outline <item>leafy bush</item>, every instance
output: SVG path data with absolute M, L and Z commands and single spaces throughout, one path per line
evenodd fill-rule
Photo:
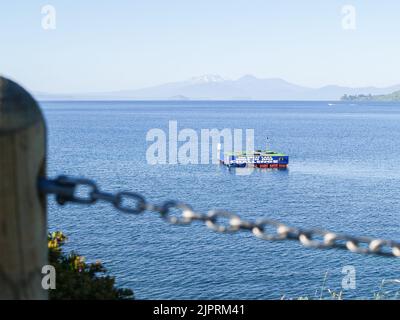
M 55 267 L 56 271 L 56 290 L 50 290 L 50 299 L 56 300 L 77 299 L 104 300 L 134 299 L 133 291 L 129 289 L 115 288 L 115 278 L 110 276 L 106 275 L 106 270 L 100 262 L 90 263 L 85 263 L 85 258 L 74 252 L 67 254 L 63 252 L 62 247 L 67 239 L 62 232 L 53 232 L 48 235 L 49 260 L 51 265 Z

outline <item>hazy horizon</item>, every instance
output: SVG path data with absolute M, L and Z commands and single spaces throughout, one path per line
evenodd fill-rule
M 86 101 L 90 100 L 97 101 L 116 101 L 121 100 L 125 101 L 172 100 L 231 101 L 334 101 L 340 100 L 345 95 L 375 95 L 390 94 L 400 90 L 400 84 L 394 86 L 378 88 L 376 87 L 365 87 L 357 88 L 329 85 L 317 88 L 306 87 L 291 83 L 279 78 L 267 79 L 258 78 L 252 75 L 246 75 L 234 80 L 224 78 L 218 75 L 204 75 L 199 77 L 193 77 L 184 81 L 172 82 L 146 88 L 122 90 L 100 92 L 66 93 L 62 93 L 32 92 L 36 99 L 43 101 L 60 100 L 66 101 L 71 100 Z
M 187 82 L 194 78 L 199 78 L 204 76 L 215 75 L 217 74 L 205 74 L 201 75 L 195 76 L 189 78 L 180 80 L 163 83 L 156 83 L 153 85 L 142 87 L 123 88 L 110 91 L 111 90 L 105 91 L 87 91 L 83 90 L 79 92 L 76 91 L 72 92 L 48 92 L 44 90 L 35 90 L 34 93 L 48 94 L 52 94 L 56 95 L 61 94 L 65 95 L 74 94 L 93 94 L 110 93 L 114 93 L 133 90 L 138 90 L 161 86 L 166 84 L 170 84 L 182 82 Z M 264 78 L 251 74 L 245 74 L 233 79 L 224 77 L 220 75 L 224 80 L 229 81 L 236 81 L 243 77 L 248 76 L 252 76 L 258 79 L 263 80 L 280 80 L 296 85 L 311 89 L 319 89 L 324 87 L 335 86 L 342 86 L 342 85 L 331 83 L 324 84 L 320 86 L 316 86 L 312 87 L 303 85 L 299 83 L 293 83 L 285 79 L 277 77 L 271 78 Z M 363 86 L 360 87 L 356 86 L 350 88 L 364 88 L 371 87 L 379 89 L 398 86 L 400 85 L 400 79 L 398 83 L 390 84 L 386 86 L 379 86 L 375 85 Z M 11 79 L 15 81 L 17 79 Z

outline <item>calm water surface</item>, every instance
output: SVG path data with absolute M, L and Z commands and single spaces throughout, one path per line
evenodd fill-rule
M 295 226 L 325 228 L 341 232 L 400 240 L 400 104 L 353 104 L 339 103 L 331 106 L 325 102 L 42 102 L 49 129 L 49 175 L 65 174 L 95 178 L 105 191 L 130 190 L 143 194 L 148 200 L 158 203 L 168 199 L 179 199 L 192 205 L 196 210 L 205 211 L 211 208 L 225 208 L 251 219 L 266 217 L 277 219 Z M 284 295 L 290 299 L 302 296 L 317 297 L 327 271 L 326 287 L 340 292 L 343 266 L 350 265 L 356 267 L 356 289 L 344 291 L 344 298 L 372 298 L 384 279 L 400 279 L 399 262 L 393 259 L 352 254 L 344 251 L 306 249 L 295 242 L 265 242 L 245 233 L 226 235 L 217 234 L 198 224 L 188 227 L 170 226 L 153 214 L 133 216 L 118 213 L 107 204 L 100 203 L 90 207 L 71 205 L 60 207 L 51 199 L 49 211 L 49 226 L 51 230 L 63 230 L 69 237 L 67 249 L 76 249 L 90 261 L 100 259 L 117 279 L 119 285 L 132 288 L 138 299 L 247 299 L 278 299 Z M 286 171 L 257 170 L 249 176 L 236 175 L 217 165 L 147 165 L 145 156 L 147 147 L 146 134 L 152 128 L 168 129 L 168 120 L 177 120 L 179 129 L 192 128 L 198 132 L 205 128 L 254 128 L 257 147 L 264 148 L 267 136 L 273 149 L 290 155 L 290 169 Z M 389 284 L 387 290 L 394 291 L 400 288 Z

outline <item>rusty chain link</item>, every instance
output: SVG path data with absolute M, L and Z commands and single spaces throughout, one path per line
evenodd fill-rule
M 174 225 L 186 225 L 196 221 L 203 222 L 208 228 L 221 233 L 229 233 L 241 231 L 248 231 L 261 239 L 271 241 L 296 240 L 306 247 L 327 249 L 332 248 L 344 249 L 354 253 L 373 254 L 389 257 L 400 257 L 400 243 L 390 240 L 377 239 L 364 237 L 356 237 L 324 230 L 314 229 L 303 229 L 288 226 L 278 221 L 264 219 L 253 222 L 244 220 L 239 216 L 228 211 L 220 210 L 212 210 L 205 214 L 195 212 L 189 205 L 175 201 L 168 201 L 159 206 L 148 203 L 140 194 L 132 192 L 119 192 L 115 194 L 102 192 L 94 181 L 86 179 L 80 179 L 64 176 L 60 176 L 53 180 L 40 179 L 38 187 L 41 193 L 48 194 L 54 194 L 58 203 L 62 205 L 68 202 L 83 204 L 93 204 L 100 200 L 111 203 L 116 209 L 122 212 L 136 215 L 148 211 L 157 212 L 166 221 Z M 171 215 L 172 210 L 180 210 L 180 216 Z M 222 219 L 227 219 L 228 223 L 221 223 Z M 267 229 L 274 229 L 273 233 L 268 233 Z

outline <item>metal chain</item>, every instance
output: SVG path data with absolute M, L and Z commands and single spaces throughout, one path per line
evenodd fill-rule
M 61 205 L 70 202 L 81 204 L 93 204 L 100 200 L 111 203 L 116 209 L 124 213 L 137 215 L 147 211 L 157 212 L 166 221 L 174 225 L 187 225 L 196 221 L 204 223 L 208 228 L 221 233 L 229 233 L 241 231 L 248 231 L 260 239 L 271 241 L 296 240 L 306 247 L 326 249 L 331 248 L 345 249 L 355 253 L 372 254 L 390 257 L 400 257 L 400 243 L 391 240 L 387 240 L 352 236 L 319 229 L 306 229 L 291 227 L 278 221 L 267 219 L 255 221 L 245 221 L 239 216 L 230 212 L 221 210 L 212 210 L 205 214 L 195 212 L 189 205 L 176 201 L 168 201 L 160 205 L 154 205 L 147 202 L 144 197 L 137 193 L 131 192 L 119 192 L 115 194 L 102 192 L 94 181 L 86 179 L 80 179 L 64 176 L 60 176 L 53 180 L 39 179 L 39 189 L 42 194 L 54 194 L 57 202 Z M 180 210 L 180 216 L 172 215 L 172 210 Z M 229 220 L 223 224 L 222 219 Z

